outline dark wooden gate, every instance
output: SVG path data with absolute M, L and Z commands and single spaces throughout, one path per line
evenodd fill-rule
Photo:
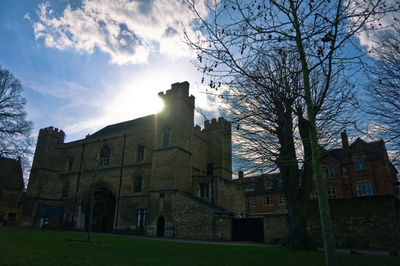
M 236 241 L 247 241 L 260 242 L 264 242 L 264 236 L 263 217 L 255 217 L 253 218 L 237 218 L 232 220 L 233 236 L 233 240 Z

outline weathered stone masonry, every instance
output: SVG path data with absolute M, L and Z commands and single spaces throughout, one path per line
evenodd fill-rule
M 231 239 L 231 218 L 243 214 L 243 189 L 232 181 L 231 140 L 231 124 L 223 118 L 206 121 L 203 129 L 193 125 L 194 117 L 194 97 L 189 95 L 189 83 L 174 83 L 169 91 L 159 93 L 165 104 L 164 110 L 160 113 L 108 126 L 78 141 L 64 143 L 64 131 L 50 127 L 40 130 L 23 211 L 23 224 L 39 226 L 45 217 L 60 221 L 62 226 L 83 230 L 87 229 L 90 198 L 90 191 L 94 190 L 94 215 L 93 228 L 97 231 L 124 231 L 139 234 L 154 235 L 182 238 L 215 239 Z

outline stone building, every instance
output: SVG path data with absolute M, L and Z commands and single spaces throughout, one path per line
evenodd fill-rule
M 0 216 L 4 215 L 7 220 L 9 225 L 17 224 L 19 220 L 21 212 L 21 203 L 24 187 L 23 174 L 20 159 L 15 159 L 0 157 Z
M 80 140 L 64 143 L 64 132 L 52 127 L 40 129 L 30 176 L 24 208 L 24 223 L 39 226 L 39 222 L 44 218 L 60 222 L 61 226 L 84 230 L 88 227 L 91 202 L 93 202 L 93 213 L 92 226 L 95 231 L 124 231 L 129 233 L 182 238 L 209 239 L 231 239 L 231 219 L 244 211 L 244 195 L 242 187 L 232 181 L 231 124 L 222 117 L 205 122 L 203 129 L 194 124 L 194 96 L 189 96 L 189 82 L 171 84 L 171 89 L 158 94 L 164 100 L 164 109 L 160 113 L 108 126 Z

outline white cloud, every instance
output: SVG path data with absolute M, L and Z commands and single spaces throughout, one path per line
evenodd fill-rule
M 26 13 L 23 18 L 29 21 L 31 20 L 31 18 L 29 14 L 30 13 Z
M 193 20 L 192 14 L 184 1 L 156 0 L 139 0 L 135 1 L 123 0 L 84 0 L 80 6 L 74 9 L 68 4 L 61 14 L 56 15 L 48 4 L 41 4 L 37 12 L 39 19 L 33 26 L 34 34 L 36 39 L 43 39 L 46 46 L 62 50 L 71 49 L 81 52 L 93 53 L 96 48 L 111 56 L 111 63 L 120 65 L 127 64 L 137 64 L 146 63 L 151 52 L 158 52 L 168 57 L 174 58 L 185 57 L 190 57 L 194 54 L 187 45 L 182 42 L 182 25 L 186 26 L 189 35 L 194 36 L 195 32 L 193 32 L 190 26 Z
M 367 52 L 368 50 L 373 57 L 374 55 L 374 49 L 377 48 L 377 43 L 379 40 L 380 36 L 383 32 L 394 31 L 393 24 L 398 22 L 398 20 L 394 17 L 398 16 L 398 12 L 388 12 L 384 13 L 380 12 L 382 5 L 386 8 L 392 8 L 395 10 L 397 9 L 396 4 L 394 0 L 388 0 L 383 2 L 376 8 L 377 12 L 369 17 L 367 21 L 356 35 L 359 40 L 361 45 L 366 47 Z M 367 1 L 359 0 L 354 1 L 348 1 L 349 10 L 353 10 L 357 13 L 363 13 L 365 9 L 370 10 L 372 3 Z M 353 16 L 352 19 L 355 25 L 359 25 L 360 20 L 358 16 Z

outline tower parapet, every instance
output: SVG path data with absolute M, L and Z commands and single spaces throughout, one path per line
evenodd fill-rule
M 158 96 L 165 100 L 170 100 L 173 98 L 188 98 L 193 106 L 194 104 L 194 96 L 192 95 L 189 96 L 189 82 L 185 81 L 180 83 L 179 82 L 171 84 L 171 89 L 167 90 L 164 94 L 164 92 L 160 92 L 159 91 Z
M 65 132 L 64 131 L 60 129 L 60 130 L 57 128 L 55 128 L 52 126 L 49 127 L 40 129 L 38 137 L 44 137 L 51 136 L 55 137 L 59 139 L 62 144 L 64 141 L 65 136 Z
M 204 129 L 207 130 L 205 131 L 219 128 L 223 128 L 230 129 L 231 127 L 231 123 L 223 118 L 224 117 L 219 117 L 218 120 L 215 118 L 211 119 L 211 123 L 209 120 L 206 120 L 204 123 Z

